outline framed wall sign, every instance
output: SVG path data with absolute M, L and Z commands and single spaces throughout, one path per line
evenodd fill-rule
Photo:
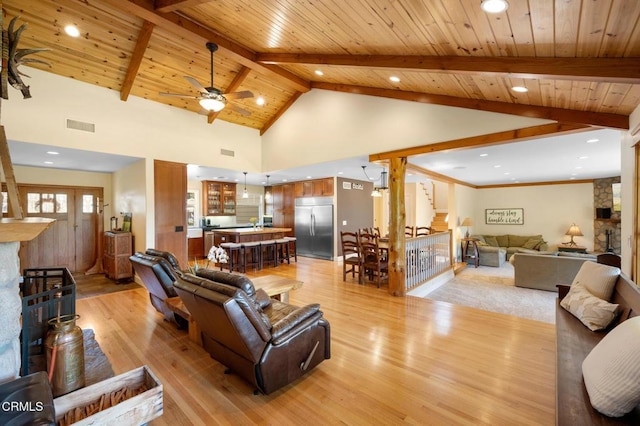
M 495 225 L 524 225 L 524 213 L 523 208 L 511 208 L 509 209 L 485 209 L 485 223 Z

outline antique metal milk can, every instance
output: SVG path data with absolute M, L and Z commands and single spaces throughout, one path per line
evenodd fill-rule
M 80 315 L 63 315 L 47 321 L 50 327 L 45 342 L 49 376 L 54 398 L 85 386 L 84 346 L 82 329 L 75 324 Z

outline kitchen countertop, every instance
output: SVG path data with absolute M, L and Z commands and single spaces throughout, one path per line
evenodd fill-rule
M 239 227 L 234 228 L 230 228 L 226 229 L 222 228 L 216 228 L 215 233 L 228 234 L 256 235 L 263 234 L 272 234 L 277 233 L 288 232 L 292 230 L 291 228 L 259 228 L 253 229 L 253 227 L 245 228 Z

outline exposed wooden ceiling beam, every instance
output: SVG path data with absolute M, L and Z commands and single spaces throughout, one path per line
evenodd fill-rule
M 233 80 L 229 85 L 224 93 L 235 92 L 245 80 L 251 71 L 248 67 L 242 67 Z M 212 112 L 208 114 L 208 123 L 211 124 L 219 114 L 219 112 Z
M 476 189 L 489 189 L 496 188 L 515 187 L 534 186 L 563 185 L 572 184 L 593 183 L 595 179 L 583 179 L 579 180 L 569 180 L 540 182 L 518 183 L 501 184 L 489 185 L 480 185 L 476 186 Z
M 260 130 L 260 134 L 261 136 L 281 117 L 295 102 L 302 94 L 302 92 L 296 92 L 280 109 L 277 113 L 268 120 Z
M 520 57 L 481 57 L 445 56 L 441 57 L 427 56 L 365 55 L 339 55 L 262 53 L 256 55 L 256 61 L 268 64 L 313 64 L 376 68 L 386 68 L 420 70 L 435 72 L 474 74 L 505 75 L 509 77 L 531 79 L 577 80 L 584 81 L 640 84 L 640 58 L 620 58 Z
M 155 0 L 155 9 L 159 11 L 164 13 L 171 12 L 177 10 L 181 8 L 193 7 L 198 5 L 204 3 L 210 2 L 212 0 Z
M 476 188 L 478 187 L 467 182 L 461 181 L 447 176 L 424 168 L 408 162 L 407 165 L 407 172 L 411 171 L 411 172 L 422 175 L 431 179 L 434 180 L 445 183 L 452 183 L 470 187 L 472 188 Z
M 616 114 L 573 110 L 558 108 L 473 99 L 461 98 L 451 96 L 377 88 L 320 82 L 312 82 L 312 88 L 396 99 L 423 103 L 457 107 L 530 117 L 557 121 L 628 130 L 629 126 L 628 116 Z
M 122 101 L 126 101 L 127 100 L 133 85 L 135 78 L 138 73 L 142 60 L 155 26 L 156 25 L 148 21 L 144 21 L 138 37 L 136 41 L 136 45 L 132 54 L 130 62 L 122 84 L 120 96 Z
M 277 76 L 289 86 L 299 91 L 305 92 L 310 90 L 310 82 L 277 66 L 260 64 L 255 61 L 256 53 L 238 44 L 218 33 L 174 12 L 164 13 L 156 11 L 153 0 L 102 0 L 102 1 L 128 13 L 155 24 L 178 36 L 201 44 L 204 48 L 205 42 L 214 42 L 219 46 L 219 51 L 233 60 L 253 70 L 262 75 Z
M 589 126 L 576 124 L 560 123 L 551 123 L 542 125 L 475 136 L 442 142 L 373 154 L 369 155 L 369 161 L 374 162 L 387 160 L 394 157 L 406 157 L 448 150 L 457 150 L 474 148 L 526 141 L 546 136 L 571 133 L 589 130 Z

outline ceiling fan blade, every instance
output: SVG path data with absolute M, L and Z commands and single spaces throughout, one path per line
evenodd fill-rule
M 178 94 L 161 92 L 160 91 L 159 95 L 164 96 L 178 97 L 182 98 L 193 99 L 200 99 L 200 97 L 191 95 L 182 94 Z
M 200 92 L 208 95 L 209 93 L 206 89 L 206 88 L 201 85 L 195 78 L 188 76 L 184 76 L 185 79 L 191 84 Z
M 252 92 L 247 90 L 245 91 L 226 93 L 224 94 L 225 98 L 230 99 L 230 100 L 239 99 L 250 98 L 254 96 Z
M 239 107 L 233 104 L 229 103 L 227 103 L 225 109 L 227 108 L 237 113 L 246 117 L 246 116 L 250 116 L 252 114 L 249 111 Z

